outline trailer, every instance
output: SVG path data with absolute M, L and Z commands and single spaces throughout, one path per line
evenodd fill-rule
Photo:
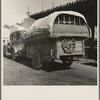
M 43 18 L 39 19 L 32 24 L 29 29 L 21 34 L 19 35 L 20 39 L 17 37 L 19 42 L 18 43 L 13 41 L 12 43 L 12 59 L 15 60 L 18 55 L 22 56 L 22 55 L 28 58 L 31 58 L 32 60 L 32 64 L 34 69 L 39 69 L 42 67 L 43 63 L 47 62 L 49 59 L 49 61 L 62 60 L 63 64 L 67 65 L 65 66 L 67 67 L 72 65 L 74 55 L 75 56 L 81 56 L 85 55 L 84 40 L 85 40 L 91 37 L 91 29 L 90 29 L 84 16 L 81 14 L 77 12 L 71 11 L 57 11 L 59 12 L 55 12 Z M 15 33 L 12 33 L 11 36 L 12 40 L 13 40 L 12 35 Z M 17 33 L 19 34 L 18 31 Z

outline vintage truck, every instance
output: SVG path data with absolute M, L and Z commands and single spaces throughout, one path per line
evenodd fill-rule
M 39 19 L 33 23 L 27 31 L 18 31 L 11 33 L 10 37 L 11 39 L 11 51 L 12 59 L 16 61 L 16 57 L 21 56 L 22 56 L 33 59 L 32 60 L 32 64 L 34 69 L 40 69 L 42 66 L 42 64 L 49 60 L 50 61 L 58 60 L 62 60 L 63 64 L 67 65 L 65 66 L 67 67 L 72 65 L 74 55 L 75 56 L 83 56 L 85 53 L 84 44 L 84 40 L 86 40 L 91 37 L 91 29 L 90 29 L 84 16 L 81 14 L 77 12 L 71 11 L 57 11 L 59 12 L 55 12 L 43 18 Z

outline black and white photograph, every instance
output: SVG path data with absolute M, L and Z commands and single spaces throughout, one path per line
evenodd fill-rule
M 99 0 L 2 0 L 2 85 L 5 86 L 20 86 L 18 87 L 25 86 L 23 87 L 32 86 L 60 86 L 60 87 L 67 86 L 90 86 L 94 87 L 98 86 L 99 57 L 99 51 L 98 43 L 99 39 L 98 24 L 98 4 Z M 75 98 L 71 100 L 76 100 Z

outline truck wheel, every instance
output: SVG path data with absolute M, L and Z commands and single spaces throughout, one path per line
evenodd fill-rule
M 69 58 L 65 60 L 66 59 L 62 59 L 63 64 L 67 67 L 70 67 L 72 65 L 73 61 L 73 57 L 69 57 Z
M 38 70 L 42 68 L 41 59 L 39 52 L 35 51 L 32 56 L 32 64 L 34 69 Z
M 11 50 L 11 54 L 12 60 L 14 60 L 15 62 L 16 58 L 16 57 L 14 49 Z
M 67 61 L 62 61 L 63 63 L 66 67 L 70 67 L 71 66 L 73 61 L 71 60 Z
M 3 56 L 6 57 L 6 53 L 4 52 L 3 51 Z

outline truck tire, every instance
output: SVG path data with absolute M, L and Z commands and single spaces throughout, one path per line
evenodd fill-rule
M 11 56 L 12 60 L 14 60 L 15 62 L 16 58 L 16 57 L 14 49 L 12 49 L 11 52 Z
M 38 51 L 34 51 L 33 55 L 32 56 L 32 65 L 34 69 L 38 70 L 42 68 L 41 56 L 40 55 Z
M 6 57 L 6 53 L 4 52 L 3 51 L 3 56 Z
M 73 57 L 70 57 L 70 59 L 62 59 L 63 65 L 67 67 L 70 67 L 72 65 L 73 61 Z
M 63 61 L 63 65 L 67 67 L 70 67 L 71 66 L 73 61 L 71 60 L 67 61 Z

